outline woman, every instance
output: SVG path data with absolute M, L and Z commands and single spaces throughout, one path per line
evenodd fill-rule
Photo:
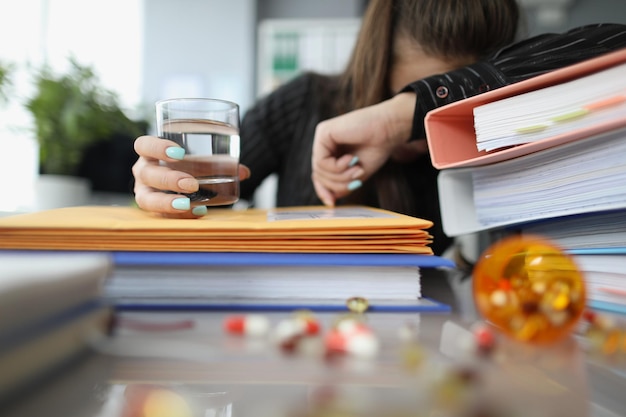
M 372 105 L 390 98 L 411 81 L 465 66 L 512 42 L 517 32 L 519 11 L 516 0 L 371 0 L 364 16 L 361 30 L 346 70 L 337 77 L 307 73 L 293 80 L 258 102 L 243 118 L 241 128 L 241 164 L 249 168 L 242 167 L 241 175 L 249 178 L 241 183 L 241 197 L 248 200 L 264 179 L 271 174 L 278 173 L 277 206 L 321 205 L 311 181 L 311 152 L 315 129 L 319 122 L 350 111 Z M 360 189 L 344 202 L 370 205 L 433 220 L 434 250 L 438 254 L 448 244 L 439 224 L 438 200 L 432 200 L 435 173 L 426 157 L 411 145 L 403 145 L 390 164 L 364 184 L 357 178 L 364 173 L 359 166 L 350 167 L 349 174 L 353 179 L 351 189 Z M 170 216 L 195 217 L 205 214 L 204 208 L 191 212 L 186 204 L 181 211 L 173 207 L 173 203 L 180 204 L 180 196 L 159 192 L 164 189 L 179 192 L 193 192 L 197 190 L 197 182 L 187 174 L 159 166 L 159 160 L 174 161 L 167 154 L 167 148 L 178 145 L 145 135 L 137 139 L 134 146 L 139 158 L 134 167 L 136 201 L 140 208 Z M 408 172 L 420 173 L 409 177 Z
M 362 181 L 372 177 L 404 146 L 420 147 L 427 152 L 423 122 L 426 113 L 435 108 L 482 92 L 495 89 L 626 47 L 626 26 L 618 24 L 594 24 L 575 28 L 561 34 L 545 34 L 536 36 L 511 45 L 498 51 L 487 59 L 445 74 L 439 74 L 408 84 L 397 96 L 373 106 L 357 110 L 323 122 L 318 126 L 313 149 L 313 181 L 319 197 L 326 205 L 331 206 L 351 193 L 352 171 L 360 169 Z M 359 165 L 348 167 L 350 160 L 359 159 Z M 420 176 L 419 171 L 407 175 Z

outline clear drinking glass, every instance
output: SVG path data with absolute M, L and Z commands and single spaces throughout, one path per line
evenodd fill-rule
M 175 98 L 158 101 L 156 105 L 157 134 L 160 138 L 172 140 L 185 149 L 185 156 L 183 160 L 164 164 L 174 169 L 192 174 L 199 181 L 200 187 L 197 193 L 186 194 L 191 200 L 191 206 L 206 206 L 229 205 L 239 201 L 239 184 L 238 169 L 240 150 L 239 123 L 239 106 L 235 103 L 223 100 L 204 98 Z

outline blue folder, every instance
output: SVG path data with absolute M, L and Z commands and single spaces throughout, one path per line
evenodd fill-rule
M 115 265 L 134 266 L 235 266 L 402 266 L 424 268 L 454 268 L 455 264 L 451 260 L 433 255 L 403 254 L 302 253 L 290 253 L 230 252 L 223 253 L 215 252 L 151 252 L 119 251 L 112 254 Z M 263 311 L 289 311 L 304 309 L 315 311 L 338 312 L 347 311 L 346 300 L 332 299 L 218 299 L 189 300 L 173 298 L 116 300 L 116 308 L 121 311 Z M 450 306 L 425 297 L 419 298 L 406 301 L 386 300 L 369 300 L 370 304 L 369 312 L 451 312 Z
M 424 268 L 454 268 L 455 264 L 451 260 L 437 256 L 402 253 L 385 254 L 381 253 L 366 254 L 358 253 L 276 253 L 254 252 L 171 252 L 129 251 L 115 251 L 110 253 L 115 266 L 147 266 L 151 267 L 186 266 L 306 266 L 400 266 Z M 207 299 L 148 298 L 144 299 L 113 300 L 115 309 L 119 311 L 289 311 L 302 309 L 331 312 L 347 312 L 346 299 L 340 299 L 236 299 Z M 370 305 L 369 312 L 450 312 L 452 307 L 426 297 L 417 298 L 407 301 L 387 300 L 369 300 Z M 12 252 L 25 252 L 22 250 L 8 250 Z M 55 251 L 60 254 L 68 251 Z M 75 253 L 82 251 L 71 251 Z
M 239 265 L 250 265 L 317 266 L 321 265 L 336 266 L 413 266 L 423 268 L 448 267 L 452 268 L 456 266 L 451 260 L 437 256 L 429 255 L 394 253 L 390 254 L 376 253 L 371 254 L 357 253 L 273 253 L 251 252 L 161 252 L 119 251 L 112 254 L 115 265 L 197 265 Z

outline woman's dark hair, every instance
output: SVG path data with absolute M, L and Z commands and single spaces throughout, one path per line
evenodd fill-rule
M 449 62 L 452 67 L 468 65 L 515 41 L 520 18 L 520 11 L 516 0 L 370 0 L 363 18 L 359 35 L 346 69 L 339 77 L 339 93 L 335 111 L 339 114 L 378 103 L 392 97 L 389 79 L 395 51 L 394 39 L 402 39 L 414 43 L 426 54 Z M 436 181 L 436 172 L 430 163 L 429 157 L 425 155 L 408 166 L 391 160 L 358 190 L 344 199 L 341 203 L 366 204 L 435 221 L 439 216 L 439 204 Z M 433 248 L 438 252 L 447 246 L 441 226 L 436 223 L 432 233 L 437 238 Z M 416 177 L 411 183 L 408 179 L 408 175 Z
M 347 66 L 340 78 L 344 100 L 340 104 L 340 112 L 343 112 L 376 104 L 390 97 L 389 76 L 394 50 L 393 40 L 401 36 L 419 45 L 426 54 L 454 62 L 475 61 L 514 41 L 517 33 L 520 13 L 516 0 L 371 0 L 363 17 L 361 29 Z

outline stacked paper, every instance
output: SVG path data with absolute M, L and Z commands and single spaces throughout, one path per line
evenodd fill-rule
M 626 129 L 622 129 L 515 159 L 474 169 L 472 173 L 475 206 L 478 221 L 486 227 L 517 223 L 566 215 L 618 209 L 626 207 L 626 142 Z
M 626 152 L 626 127 L 547 149 L 490 165 L 441 170 L 438 181 L 443 228 L 447 235 L 452 236 L 572 215 L 620 210 L 626 209 L 626 160 L 623 156 Z
M 474 108 L 475 127 L 478 150 L 488 151 L 537 141 L 585 128 L 604 125 L 609 126 L 615 121 L 626 119 L 626 64 L 622 64 L 575 80 L 496 101 Z
M 524 113 L 515 103 L 507 102 L 508 98 L 520 96 L 570 82 L 626 63 L 626 48 L 586 60 L 518 82 L 455 102 L 429 112 L 425 118 L 425 127 L 431 160 L 434 167 L 441 170 L 450 168 L 473 167 L 500 162 L 592 136 L 626 126 L 624 89 L 619 89 L 619 85 L 624 85 L 619 73 L 615 82 L 609 77 L 580 91 L 574 91 L 575 94 L 595 94 L 595 90 L 601 91 L 604 96 L 591 100 L 580 107 L 559 111 L 558 117 L 548 119 L 544 117 L 550 109 L 549 103 L 541 100 L 530 107 L 531 111 L 539 111 L 539 120 L 525 121 Z M 498 118 L 493 122 L 496 129 L 501 126 L 509 128 L 509 136 L 523 136 L 524 140 L 520 142 L 509 142 L 497 145 L 506 147 L 487 152 L 478 148 L 474 112 L 475 108 L 495 102 L 505 108 L 506 120 Z M 571 101 L 560 94 L 552 94 L 549 98 L 556 98 L 556 105 L 572 105 Z M 600 122 L 592 118 L 606 112 L 620 112 Z M 517 131 L 510 130 L 511 120 L 517 118 L 525 123 L 516 127 Z M 581 122 L 584 126 L 573 127 L 572 122 Z M 552 130 L 558 127 L 567 129 L 559 133 Z M 526 136 L 532 133 L 540 134 L 541 138 Z M 478 121 L 478 128 L 482 129 L 483 121 Z
M 573 256 L 579 268 L 584 274 L 587 291 L 588 301 L 593 308 L 599 308 L 623 313 L 626 312 L 626 256 L 624 256 L 626 249 L 622 248 L 621 252 L 617 250 L 614 254 L 604 253 L 601 251 L 573 251 Z
M 541 235 L 548 238 L 564 249 L 582 249 L 599 248 L 603 249 L 622 248 L 626 245 L 626 209 L 603 212 L 594 212 L 577 215 L 559 217 L 522 225 L 519 231 L 524 234 Z
M 199 252 L 277 252 L 406 253 L 433 254 L 430 245 L 432 237 L 426 230 L 433 225 L 431 221 L 367 207 L 346 207 L 336 208 L 314 207 L 298 207 L 269 210 L 255 209 L 240 211 L 229 209 L 215 209 L 202 219 L 168 219 L 131 207 L 95 206 L 71 207 L 18 215 L 0 219 L 0 248 L 25 249 Z

